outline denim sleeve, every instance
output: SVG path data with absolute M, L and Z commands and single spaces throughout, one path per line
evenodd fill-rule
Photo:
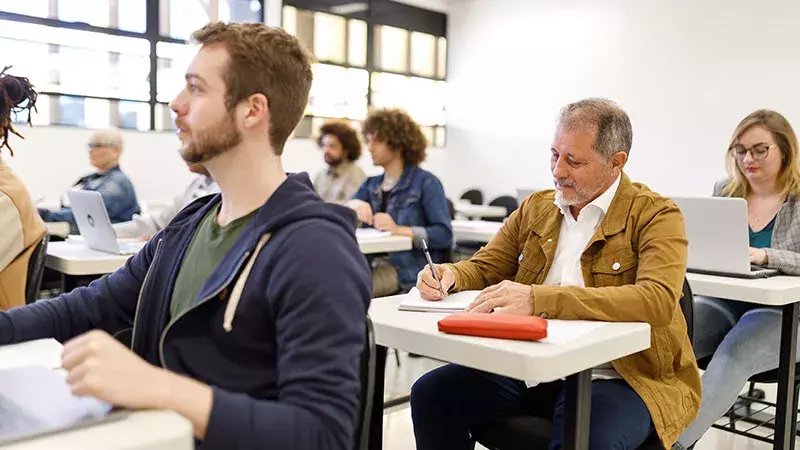
M 369 200 L 370 191 L 368 187 L 368 180 L 363 182 L 353 196 L 352 199 L 355 199 L 367 202 L 369 203 L 370 199 Z
M 422 204 L 425 220 L 424 233 L 428 237 L 419 235 L 415 231 L 414 247 L 421 248 L 421 239 L 426 237 L 429 248 L 434 249 L 449 249 L 452 243 L 452 231 L 450 215 L 443 187 L 440 181 L 435 176 L 431 176 L 423 182 L 422 191 Z
M 66 222 L 70 224 L 70 234 L 78 234 L 77 225 L 71 208 L 65 207 L 56 211 L 52 211 L 44 208 L 38 208 L 38 213 L 44 222 Z
M 134 214 L 139 211 L 138 204 L 133 186 L 127 178 L 121 173 L 117 176 L 111 176 L 96 189 L 101 194 L 110 219 L 112 223 L 117 223 L 131 220 Z

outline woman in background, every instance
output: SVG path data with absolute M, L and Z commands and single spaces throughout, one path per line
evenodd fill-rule
M 798 164 L 798 144 L 796 136 L 789 122 L 779 113 L 768 110 L 757 110 L 741 121 L 734 132 L 727 154 L 728 179 L 718 182 L 714 188 L 714 196 L 743 198 L 747 200 L 751 263 L 777 269 L 789 275 L 800 275 L 800 168 Z M 674 448 L 683 450 L 694 444 L 734 403 L 739 393 L 751 376 L 778 368 L 781 321 L 781 309 L 723 299 L 696 296 L 694 308 L 695 318 L 695 335 L 694 350 L 698 360 L 713 355 L 702 377 L 702 402 L 698 418 L 685 431 Z
M 23 137 L 13 128 L 12 115 L 27 110 L 29 125 L 31 110 L 35 109 L 37 95 L 27 78 L 13 76 L 6 73 L 10 67 L 6 67 L 0 74 L 0 311 L 24 304 L 29 260 L 36 246 L 45 235 L 46 231 L 28 192 L 24 184 L 2 160 L 2 151 L 5 147 L 13 157 L 13 151 L 8 140 L 11 134 Z

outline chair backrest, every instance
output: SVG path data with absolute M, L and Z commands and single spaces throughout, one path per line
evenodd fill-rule
M 682 293 L 679 304 L 687 324 L 687 330 L 690 342 L 693 342 L 693 321 L 694 317 L 693 308 L 693 295 L 688 281 L 685 277 L 684 281 Z
M 456 219 L 455 218 L 456 211 L 453 203 L 449 198 L 445 199 L 447 200 L 448 209 L 451 221 L 452 220 Z
M 479 205 L 483 204 L 484 198 L 483 192 L 478 189 L 470 189 L 463 193 L 460 199 L 464 199 L 469 200 L 471 204 Z
M 371 427 L 372 407 L 374 399 L 376 366 L 376 347 L 371 319 L 367 315 L 366 322 L 366 337 L 365 348 L 361 356 L 359 374 L 361 384 L 360 395 L 360 400 L 354 450 L 368 450 Z
M 44 271 L 46 254 L 49 238 L 46 233 L 35 248 L 29 260 L 28 265 L 25 289 L 25 300 L 26 304 L 34 303 L 38 298 Z
M 510 216 L 518 207 L 518 203 L 517 199 L 511 196 L 501 196 L 496 198 L 489 203 L 489 206 L 498 206 L 505 207 L 507 211 L 506 217 Z M 501 218 L 487 218 L 484 220 L 501 222 L 504 220 Z

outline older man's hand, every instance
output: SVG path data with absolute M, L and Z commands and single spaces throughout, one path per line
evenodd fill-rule
M 498 314 L 531 315 L 534 313 L 534 305 L 532 295 L 532 286 L 505 280 L 482 291 L 472 304 L 467 307 L 466 311 L 472 313 L 485 313 L 494 312 Z

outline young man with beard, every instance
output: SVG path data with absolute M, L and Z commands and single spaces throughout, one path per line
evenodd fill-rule
M 260 24 L 213 24 L 201 28 L 193 37 L 202 47 L 186 72 L 186 86 L 173 101 L 182 155 L 188 164 L 203 164 L 220 188 L 222 194 L 199 199 L 188 206 L 119 271 L 61 297 L 0 313 L 0 344 L 50 337 L 65 342 L 62 361 L 74 394 L 91 395 L 121 408 L 174 410 L 190 420 L 203 449 L 265 448 L 350 450 L 353 442 L 359 395 L 358 364 L 365 343 L 364 322 L 371 291 L 370 273 L 354 235 L 355 214 L 343 207 L 322 203 L 306 175 L 285 175 L 280 158 L 286 139 L 299 121 L 307 104 L 312 75 L 308 52 L 287 32 Z M 110 336 L 132 328 L 130 351 Z
M 364 171 L 355 163 L 361 155 L 362 145 L 357 133 L 350 125 L 342 121 L 328 121 L 321 126 L 318 139 L 318 145 L 323 151 L 324 158 L 328 168 L 318 172 L 314 178 L 314 185 L 317 192 L 324 201 L 340 204 L 352 198 L 366 178 Z

